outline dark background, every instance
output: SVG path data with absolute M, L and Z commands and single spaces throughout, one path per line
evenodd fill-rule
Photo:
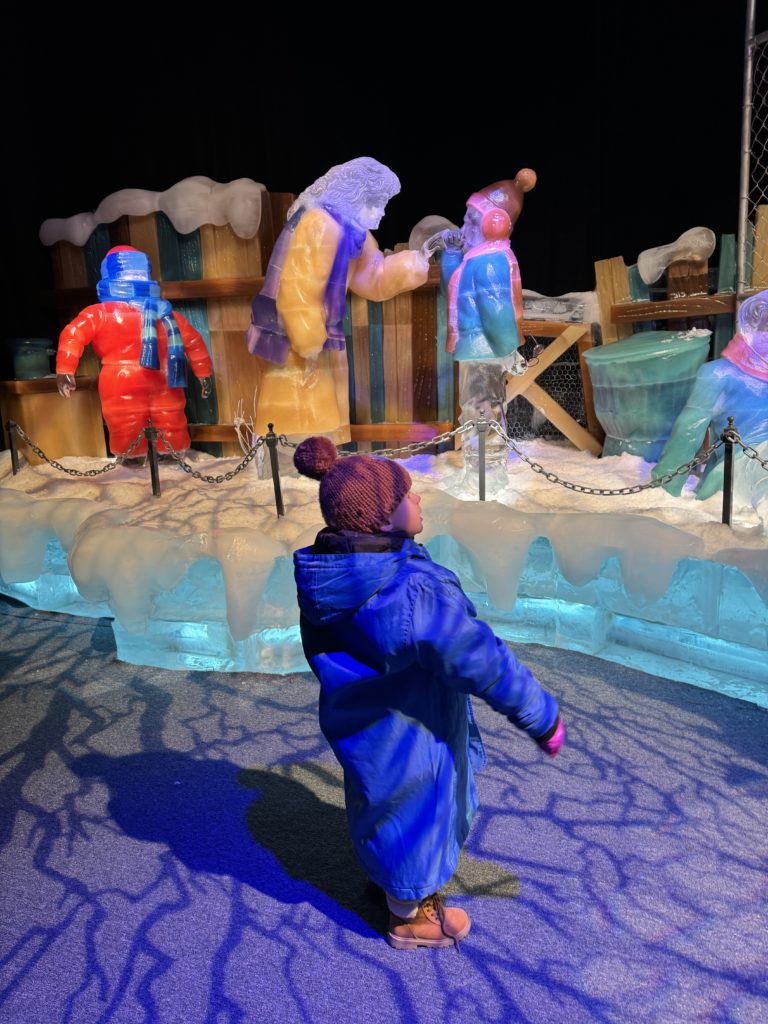
M 127 186 L 162 191 L 185 177 L 201 173 L 221 182 L 249 176 L 273 191 L 299 192 L 332 165 L 362 155 L 374 156 L 399 174 L 403 191 L 391 201 L 376 237 L 384 248 L 406 240 L 413 224 L 428 213 L 442 214 L 460 223 L 469 193 L 530 165 L 540 176 L 512 237 L 526 287 L 549 295 L 594 288 L 594 261 L 620 255 L 633 264 L 642 249 L 671 241 L 688 228 L 705 224 L 719 235 L 737 231 L 746 3 L 734 0 L 705 4 L 652 0 L 637 5 L 588 3 L 564 13 L 544 4 L 519 13 L 512 5 L 473 11 L 462 24 L 441 24 L 446 36 L 414 33 L 404 13 L 387 12 L 389 38 L 362 24 L 313 26 L 290 8 L 278 12 L 286 31 L 276 36 L 255 8 L 238 27 L 223 28 L 214 9 L 205 23 L 149 26 L 152 12 L 143 7 L 141 25 L 121 31 L 92 21 L 83 29 L 68 22 L 9 34 L 4 57 L 5 141 L 4 338 L 21 335 L 56 337 L 59 324 L 40 296 L 52 284 L 49 254 L 36 237 L 43 220 L 93 210 L 105 196 Z M 299 56 L 311 44 L 315 60 Z M 767 25 L 761 4 L 757 28 Z

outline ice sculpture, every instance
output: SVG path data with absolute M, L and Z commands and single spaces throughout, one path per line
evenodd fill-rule
M 99 303 L 86 307 L 61 331 L 56 362 L 57 384 L 60 394 L 67 399 L 76 388 L 75 372 L 86 345 L 91 343 L 102 364 L 98 384 L 103 416 L 109 431 L 110 446 L 113 453 L 123 455 L 151 418 L 153 426 L 162 430 L 166 440 L 179 452 L 189 447 L 190 441 L 184 410 L 188 355 L 195 375 L 200 379 L 203 397 L 210 395 L 212 366 L 205 342 L 181 314 L 173 312 L 170 303 L 160 297 L 160 286 L 151 279 L 151 268 L 147 255 L 129 246 L 116 246 L 108 252 L 101 265 L 101 279 L 97 285 Z M 148 447 L 143 438 L 130 454 L 141 457 Z
M 379 225 L 388 199 L 399 192 L 400 184 L 393 172 L 372 158 L 361 157 L 333 167 L 306 189 L 288 211 L 287 222 L 273 250 L 262 291 L 253 300 L 252 321 L 245 337 L 249 351 L 261 360 L 263 379 L 257 399 L 256 430 L 265 433 L 268 420 L 273 420 L 282 433 L 304 436 L 308 433 L 335 433 L 334 440 L 347 440 L 348 425 L 339 410 L 330 352 L 345 349 L 344 319 L 347 289 L 369 300 L 382 301 L 426 282 L 429 260 L 422 252 L 406 250 L 384 257 L 370 232 Z
M 257 234 L 261 219 L 261 201 L 265 186 L 245 177 L 228 183 L 218 183 L 205 176 L 193 176 L 179 182 L 163 193 L 137 189 L 123 189 L 105 198 L 93 213 L 82 213 L 66 219 L 48 219 L 42 224 L 39 235 L 43 244 L 48 245 L 64 240 L 82 247 L 99 224 L 111 223 L 124 215 L 143 216 L 159 211 L 165 213 L 178 233 L 187 234 L 206 224 L 223 225 L 228 223 L 240 238 L 252 238 Z
M 505 372 L 519 373 L 524 367 L 517 351 L 521 341 L 520 325 L 523 317 L 522 288 L 518 264 L 508 239 L 522 208 L 524 195 L 536 185 L 536 175 L 531 169 L 521 169 L 515 179 L 497 182 L 471 195 L 466 203 L 466 212 L 460 235 L 450 231 L 443 232 L 443 253 L 441 261 L 441 283 L 448 310 L 447 349 L 460 362 L 459 383 L 460 421 L 478 420 L 481 415 L 504 426 Z M 487 455 L 488 484 L 492 493 L 506 483 L 504 472 L 507 449 L 496 433 L 488 436 Z M 477 438 L 463 435 L 465 466 L 469 472 L 474 472 L 477 458 Z
M 423 501 L 425 533 L 420 536 L 436 559 L 456 571 L 482 616 L 505 638 L 573 648 L 768 703 L 768 553 L 763 536 L 749 529 L 738 534 L 719 524 L 720 504 L 717 497 L 680 512 L 678 499 L 656 490 L 614 498 L 579 496 L 552 485 L 520 463 L 512 465 L 506 503 L 459 500 L 443 488 L 456 479 L 452 461 L 421 455 L 407 462 Z M 164 667 L 283 673 L 306 669 L 300 645 L 291 551 L 311 543 L 321 525 L 315 482 L 292 476 L 282 480 L 287 516 L 276 517 L 271 482 L 246 473 L 212 488 L 168 466 L 161 466 L 163 500 L 152 499 L 148 475 L 120 467 L 105 477 L 73 479 L 43 467 L 27 467 L 12 478 L 7 453 L 0 453 L 0 591 L 38 608 L 94 616 L 112 615 L 119 659 Z M 589 454 L 561 447 L 557 467 L 566 477 L 593 483 L 596 464 L 608 486 L 635 484 L 642 464 L 629 454 L 597 465 Z M 207 472 L 231 470 L 239 460 L 209 460 L 195 452 Z M 76 459 L 64 463 L 81 471 L 103 465 L 103 460 Z M 535 455 L 551 465 L 543 442 Z
M 700 263 L 708 259 L 714 251 L 716 240 L 715 234 L 707 227 L 697 227 L 684 232 L 675 242 L 643 251 L 638 257 L 637 264 L 638 271 L 643 281 L 647 284 L 653 283 L 659 279 L 664 271 L 672 262 L 682 260 Z
M 456 224 L 441 215 L 427 215 L 415 224 L 410 233 L 407 247 L 412 250 L 419 250 L 424 247 L 425 255 L 432 256 L 431 244 L 433 240 L 444 239 L 448 232 L 452 233 L 460 230 Z
M 599 323 L 600 319 L 599 301 L 596 292 L 571 292 L 556 296 L 546 296 L 528 289 L 523 289 L 524 318 L 528 320 L 558 321 L 564 323 Z
M 713 440 L 720 436 L 727 425 L 728 417 L 732 415 L 742 440 L 755 448 L 763 460 L 768 456 L 768 289 L 750 297 L 741 305 L 738 315 L 739 330 L 723 351 L 721 357 L 700 367 L 690 396 L 676 421 L 653 474 L 656 478 L 689 461 L 695 456 L 710 428 Z M 755 459 L 746 459 L 738 444 L 735 448 L 735 487 L 739 498 L 749 498 L 764 525 L 768 528 L 768 472 Z M 707 466 L 695 496 L 704 499 L 722 488 L 724 452 L 720 447 Z M 685 482 L 685 476 L 680 476 L 665 485 L 669 493 L 679 495 Z
M 589 349 L 584 354 L 592 383 L 595 412 L 606 433 L 603 455 L 620 455 L 623 451 L 652 462 L 658 459 L 671 430 L 693 387 L 697 371 L 708 356 L 710 331 L 694 329 L 688 332 L 653 331 L 640 333 L 611 344 Z

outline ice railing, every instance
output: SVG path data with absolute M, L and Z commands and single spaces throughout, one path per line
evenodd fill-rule
M 697 466 L 704 465 L 718 449 L 725 446 L 722 523 L 731 526 L 734 450 L 738 445 L 746 457 L 758 462 L 764 471 L 768 472 L 768 459 L 763 459 L 754 447 L 743 441 L 734 425 L 734 417 L 728 417 L 728 425 L 718 439 L 700 451 L 688 462 L 665 474 L 644 483 L 616 488 L 595 487 L 566 480 L 527 456 L 497 421 L 472 420 L 452 430 L 443 432 L 425 440 L 410 443 L 401 447 L 377 450 L 376 457 L 408 456 L 472 432 L 478 437 L 478 500 L 485 501 L 486 449 L 485 444 L 488 431 L 495 432 L 503 443 L 536 473 L 542 475 L 547 481 L 577 493 L 599 496 L 633 495 L 643 491 L 664 486 L 680 475 L 689 476 Z M 103 467 L 81 471 L 65 466 L 50 457 L 12 420 L 7 425 L 10 444 L 13 475 L 19 472 L 18 441 L 25 443 L 42 459 L 55 469 L 73 477 L 92 477 L 104 474 L 130 462 L 134 451 L 146 439 L 153 495 L 160 496 L 158 441 L 163 447 L 165 457 L 175 461 L 184 472 L 205 483 L 220 484 L 233 479 L 253 461 L 262 446 L 266 445 L 269 452 L 277 515 L 285 515 L 280 484 L 277 447 L 296 448 L 298 443 L 289 440 L 286 435 L 274 433 L 274 423 L 269 423 L 267 435 L 253 435 L 251 444 L 240 463 L 233 469 L 215 476 L 198 471 L 167 441 L 162 430 L 150 423 L 140 432 L 125 452 Z M 356 454 L 337 449 L 340 459 Z

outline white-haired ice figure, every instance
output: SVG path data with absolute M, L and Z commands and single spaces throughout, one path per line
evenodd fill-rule
M 387 201 L 401 190 L 398 178 L 390 169 L 371 157 L 361 157 L 333 167 L 302 192 L 288 211 L 287 223 L 273 248 L 262 291 L 253 299 L 251 323 L 245 338 L 249 351 L 260 360 L 262 375 L 255 426 L 262 434 L 271 420 L 283 434 L 305 436 L 309 433 L 326 433 L 339 443 L 350 439 L 345 385 L 341 402 L 332 357 L 345 348 L 344 322 L 347 290 L 371 301 L 383 301 L 426 282 L 429 266 L 427 255 L 407 250 L 384 256 L 370 232 L 380 224 Z
M 363 228 L 372 229 L 379 226 L 387 201 L 400 192 L 400 181 L 390 169 L 372 157 L 360 157 L 332 167 L 301 193 L 289 210 L 287 216 L 288 221 L 299 210 L 307 210 L 322 206 L 330 206 L 341 216 L 353 221 Z
M 768 457 L 768 289 L 748 298 L 739 309 L 739 331 L 723 350 L 721 358 L 703 364 L 698 371 L 695 383 L 689 398 L 676 421 L 652 476 L 658 478 L 693 459 L 711 426 L 713 439 L 719 437 L 728 425 L 728 417 L 733 417 L 735 426 L 744 442 L 755 448 L 762 461 Z M 745 456 L 740 446 L 735 445 L 735 498 L 753 506 L 768 530 L 768 472 L 759 461 Z M 723 487 L 724 450 L 721 446 L 710 461 L 696 493 L 697 498 L 705 499 Z M 686 478 L 683 473 L 664 486 L 669 493 L 680 494 Z

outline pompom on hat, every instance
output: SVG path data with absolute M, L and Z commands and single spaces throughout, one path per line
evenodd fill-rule
M 473 207 L 486 217 L 502 215 L 506 223 L 505 230 L 499 227 L 495 237 L 508 236 L 515 224 L 521 212 L 525 194 L 535 187 L 537 180 L 536 172 L 529 168 L 522 168 L 517 174 L 514 180 L 505 180 L 496 182 L 471 195 L 467 201 L 467 207 Z M 483 232 L 488 236 L 488 231 Z
M 331 529 L 375 533 L 385 525 L 411 488 L 411 478 L 407 471 L 395 461 L 368 455 L 356 455 L 339 459 L 334 445 L 327 437 L 315 436 L 307 439 L 298 445 L 294 454 L 294 465 L 301 474 L 320 481 L 319 499 L 323 518 Z

